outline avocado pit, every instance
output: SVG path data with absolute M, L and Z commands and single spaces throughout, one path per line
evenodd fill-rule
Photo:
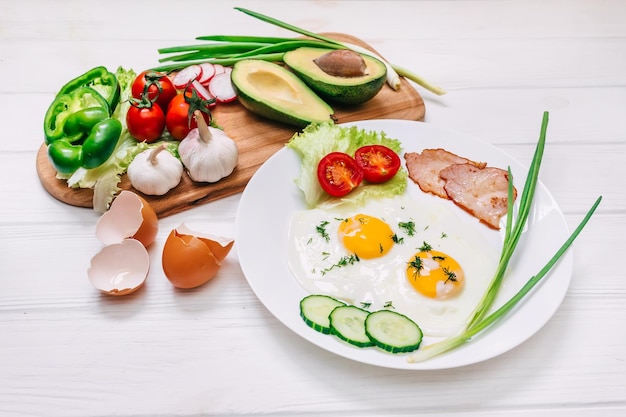
M 367 75 L 367 64 L 361 55 L 351 50 L 334 50 L 324 54 L 313 60 L 318 67 L 327 74 L 334 76 L 350 78 L 355 77 L 361 77 Z

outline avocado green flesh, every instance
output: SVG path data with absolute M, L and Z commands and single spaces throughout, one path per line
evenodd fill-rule
M 367 66 L 366 75 L 355 77 L 343 77 L 327 74 L 313 61 L 317 58 L 332 51 L 331 49 L 303 47 L 285 53 L 283 61 L 300 79 L 325 100 L 345 104 L 361 104 L 373 98 L 382 88 L 386 79 L 386 67 L 380 60 L 366 55 L 361 54 Z
M 266 118 L 295 126 L 302 127 L 314 122 L 327 122 L 332 120 L 333 109 L 321 99 L 295 75 L 283 67 L 273 63 L 259 60 L 244 60 L 235 64 L 231 76 L 232 83 L 238 95 L 239 102 L 250 111 Z

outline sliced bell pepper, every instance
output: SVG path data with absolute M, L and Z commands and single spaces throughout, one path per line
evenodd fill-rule
M 103 96 L 106 100 L 109 106 L 109 114 L 112 114 L 119 102 L 121 89 L 120 85 L 115 74 L 103 66 L 98 66 L 71 80 L 61 87 L 60 91 L 58 92 L 57 97 L 74 91 L 81 87 L 91 87 Z
M 46 143 L 49 144 L 55 141 L 66 137 L 64 126 L 67 119 L 74 113 L 86 108 L 99 107 L 105 109 L 107 116 L 110 112 L 108 102 L 95 90 L 89 87 L 82 86 L 68 93 L 58 95 L 48 108 L 44 118 L 44 132 Z M 70 141 L 75 141 L 77 138 L 70 138 Z

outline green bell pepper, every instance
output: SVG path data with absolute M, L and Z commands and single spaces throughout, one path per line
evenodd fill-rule
M 104 97 L 109 106 L 109 114 L 112 114 L 119 102 L 120 98 L 121 88 L 115 73 L 108 71 L 106 67 L 102 66 L 98 66 L 71 80 L 61 87 L 60 91 L 58 92 L 57 97 L 66 94 L 70 93 L 81 87 L 89 87 L 94 89 Z
M 71 174 L 81 167 L 88 169 L 96 168 L 101 165 L 111 156 L 117 145 L 122 131 L 122 124 L 118 119 L 107 118 L 94 124 L 88 131 L 89 133 L 82 144 L 72 144 L 66 139 L 56 140 L 48 145 L 47 152 L 49 159 L 56 170 L 62 174 Z M 86 129 L 87 124 L 83 124 L 81 129 Z
M 65 174 L 70 174 L 74 172 L 82 166 L 82 145 L 73 145 L 69 142 L 64 140 L 60 140 L 52 143 L 47 147 L 47 153 L 50 161 L 58 173 Z
M 57 171 L 62 174 L 71 174 L 79 168 L 92 169 L 102 165 L 114 152 L 122 132 L 122 122 L 111 117 L 120 99 L 120 85 L 115 74 L 101 66 L 94 68 L 66 83 L 61 89 L 47 110 L 44 119 L 44 132 L 49 160 Z
M 91 132 L 91 131 L 96 124 L 105 119 L 109 118 L 108 111 L 102 107 L 87 107 L 70 114 L 65 120 L 63 127 L 63 131 L 68 141 L 73 143 L 82 139 Z
M 82 146 L 83 153 L 82 158 L 82 167 L 89 169 L 96 168 L 104 163 L 111 155 L 114 151 L 122 131 L 122 125 L 120 121 L 116 119 L 105 119 L 94 126 L 89 135 L 85 140 Z
M 82 86 L 68 93 L 58 95 L 48 108 L 44 118 L 44 132 L 46 144 L 49 144 L 57 140 L 65 138 L 67 136 L 64 130 L 64 126 L 68 118 L 74 113 L 87 108 L 98 107 L 105 109 L 107 116 L 110 112 L 108 102 L 95 90 L 89 87 Z M 77 138 L 70 138 L 70 141 L 75 141 Z

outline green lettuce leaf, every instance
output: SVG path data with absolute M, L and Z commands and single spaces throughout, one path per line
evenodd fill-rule
M 299 176 L 294 179 L 295 183 L 303 192 L 306 205 L 310 208 L 319 207 L 331 207 L 347 203 L 360 204 L 371 198 L 390 197 L 404 193 L 407 186 L 407 174 L 403 167 L 389 182 L 381 184 L 369 184 L 365 182 L 346 196 L 339 198 L 333 197 L 324 192 L 317 179 L 317 165 L 322 158 L 329 153 L 335 151 L 343 152 L 353 155 L 356 150 L 362 146 L 374 144 L 379 144 L 389 147 L 401 156 L 402 150 L 401 142 L 396 139 L 390 138 L 383 132 L 360 129 L 356 126 L 346 127 L 339 126 L 332 123 L 309 124 L 301 133 L 295 134 L 286 145 L 298 153 L 302 160 Z

